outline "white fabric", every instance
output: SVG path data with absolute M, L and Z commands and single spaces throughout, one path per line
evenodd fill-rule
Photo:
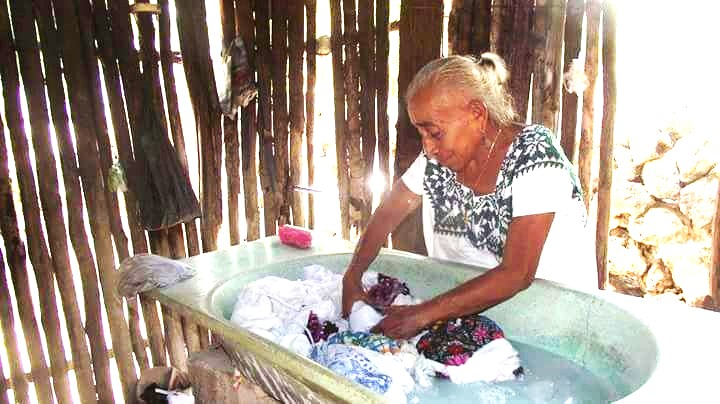
M 514 373 L 520 366 L 520 360 L 517 352 L 512 346 L 508 340 L 504 338 L 500 338 L 492 341 L 485 345 L 473 354 L 463 365 L 457 366 L 445 366 L 444 372 L 450 379 L 453 383 L 460 384 L 472 383 L 480 381 L 487 382 L 499 382 L 517 379 Z
M 578 288 L 589 290 L 596 289 L 596 267 L 593 235 L 590 228 L 577 219 L 581 213 L 577 209 L 579 205 L 571 200 L 572 184 L 566 171 L 558 168 L 539 167 L 515 179 L 508 192 L 512 192 L 513 217 L 553 212 L 555 216 L 541 255 L 536 273 L 536 278 L 546 279 Z M 404 184 L 411 192 L 422 196 L 422 212 L 424 237 L 429 257 L 467 264 L 489 269 L 497 266 L 501 263 L 495 255 L 484 249 L 479 249 L 472 245 L 467 238 L 435 233 L 433 230 L 435 221 L 435 213 L 430 201 L 430 197 L 424 187 L 424 178 L 428 159 L 422 152 L 401 177 Z
M 415 381 L 402 363 L 401 359 L 389 353 L 383 354 L 364 348 L 357 348 L 379 369 L 385 374 L 391 377 L 392 381 L 388 390 L 384 395 L 390 403 L 403 403 L 407 401 L 407 395 L 413 391 L 415 386 Z
M 367 332 L 384 318 L 384 316 L 372 307 L 361 301 L 356 301 L 353 305 L 349 318 L 350 330 L 357 332 Z
M 168 393 L 167 398 L 167 402 L 170 404 L 195 404 L 195 399 L 190 389 L 186 391 L 172 391 Z
M 305 327 L 310 311 L 316 313 L 320 321 L 333 321 L 340 326 L 344 325 L 339 321 L 341 310 L 342 276 L 334 273 L 320 266 L 315 265 L 304 268 L 303 279 L 295 281 L 273 276 L 264 277 L 248 284 L 239 292 L 230 320 L 233 324 L 242 327 L 304 356 L 308 354 L 309 346 L 301 341 L 307 340 Z

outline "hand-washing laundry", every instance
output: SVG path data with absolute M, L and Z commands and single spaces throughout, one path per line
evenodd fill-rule
M 437 323 L 409 341 L 399 341 L 383 335 L 372 334 L 368 331 L 383 318 L 382 309 L 393 304 L 419 304 L 421 300 L 413 297 L 409 287 L 402 281 L 387 275 L 369 271 L 363 275 L 363 285 L 368 291 L 368 302 L 356 301 L 348 320 L 341 319 L 342 276 L 318 265 L 304 267 L 301 278 L 297 280 L 269 276 L 250 283 L 240 291 L 231 316 L 231 322 L 303 356 L 307 357 L 343 376 L 383 395 L 392 402 L 404 402 L 416 386 L 429 387 L 434 376 L 444 377 L 454 383 L 487 382 L 511 380 L 523 373 L 518 355 L 498 325 L 487 317 L 477 314 Z

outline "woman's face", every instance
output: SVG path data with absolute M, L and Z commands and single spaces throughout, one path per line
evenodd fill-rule
M 475 100 L 468 101 L 466 97 L 441 94 L 442 90 L 436 90 L 431 87 L 426 87 L 419 90 L 408 103 L 408 111 L 411 122 L 418 130 L 421 137 L 423 148 L 428 157 L 437 160 L 440 164 L 449 168 L 456 172 L 462 171 L 471 159 L 476 155 L 480 142 L 484 135 L 487 119 L 487 114 L 482 102 Z

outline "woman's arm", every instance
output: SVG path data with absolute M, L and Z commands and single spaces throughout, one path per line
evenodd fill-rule
M 422 328 L 437 321 L 450 319 L 478 312 L 506 300 L 530 286 L 533 280 L 545 241 L 554 217 L 554 213 L 545 213 L 514 218 L 509 226 L 508 235 L 501 264 L 482 275 L 468 281 L 449 291 L 419 305 L 393 308 L 388 309 L 387 316 L 372 330 L 396 338 L 408 338 L 417 334 Z
M 367 227 L 357 244 L 356 248 L 343 280 L 343 315 L 347 316 L 354 302 L 362 297 L 361 279 L 363 274 L 378 254 L 380 249 L 387 239 L 388 235 L 398 226 L 406 216 L 421 204 L 421 196 L 411 192 L 402 181 L 397 181 L 392 188 L 388 196 L 384 199 L 371 217 Z

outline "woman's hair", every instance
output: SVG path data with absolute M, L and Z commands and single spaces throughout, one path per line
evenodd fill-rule
M 491 119 L 501 125 L 506 125 L 516 118 L 512 97 L 507 90 L 505 84 L 509 76 L 508 71 L 501 57 L 493 53 L 485 52 L 478 57 L 455 55 L 434 60 L 425 65 L 414 77 L 406 91 L 406 101 L 410 101 L 419 90 L 429 85 L 433 85 L 445 90 L 445 96 L 454 96 L 460 93 L 470 99 L 480 99 L 486 107 Z

